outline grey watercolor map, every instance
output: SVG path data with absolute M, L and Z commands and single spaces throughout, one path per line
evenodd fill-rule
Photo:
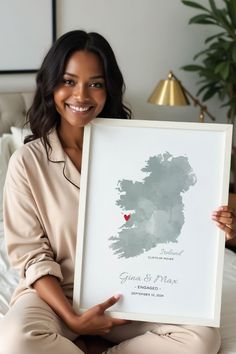
M 146 174 L 142 181 L 134 181 L 125 179 L 119 180 L 117 188 L 119 193 L 119 199 L 115 202 L 122 210 L 124 217 L 124 222 L 119 229 L 118 234 L 109 238 L 111 248 L 114 254 L 120 258 L 128 258 L 137 256 L 155 247 L 160 243 L 177 242 L 178 237 L 184 224 L 185 219 L 184 214 L 184 206 L 182 196 L 192 186 L 198 181 L 186 156 L 180 156 L 174 157 L 168 152 L 150 157 L 146 162 L 146 166 L 140 170 Z

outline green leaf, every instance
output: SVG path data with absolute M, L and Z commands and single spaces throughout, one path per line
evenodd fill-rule
M 225 103 L 220 106 L 222 107 L 228 106 L 235 107 L 236 109 L 236 98 L 234 97 L 231 98 L 226 101 L 228 102 L 225 102 Z M 229 98 L 229 95 L 228 96 Z
M 232 44 L 232 42 L 227 41 L 223 41 L 219 44 L 222 46 L 222 50 L 223 49 L 227 52 L 228 52 Z
M 213 13 L 217 13 L 218 9 L 215 4 L 214 0 L 209 0 L 209 3 Z
M 184 0 L 182 0 L 182 2 L 183 4 L 194 8 L 201 9 L 205 11 L 209 11 L 209 10 L 201 5 L 199 5 L 199 4 L 192 1 Z
M 207 53 L 211 51 L 213 49 L 208 48 L 196 54 L 193 58 L 195 60 L 200 56 Z
M 208 37 L 205 41 L 205 43 L 207 43 L 214 39 L 222 36 L 225 35 L 225 32 L 220 32 L 222 33 L 219 33 L 210 37 Z
M 217 80 L 217 77 L 219 80 L 219 76 L 218 78 L 217 75 L 214 71 L 214 67 L 209 67 L 211 68 L 206 67 L 204 68 L 203 68 L 199 74 L 200 77 L 204 77 L 208 79 L 208 81 L 211 80 Z
M 231 90 L 232 92 L 232 84 L 227 82 L 223 84 L 222 84 L 220 93 L 220 97 L 223 99 L 226 96 L 228 96 L 229 98 L 230 94 Z
M 220 74 L 223 79 L 226 80 L 228 78 L 230 69 L 230 63 L 228 62 L 222 62 L 220 63 L 216 66 L 215 71 L 214 69 L 215 74 Z
M 209 88 L 214 87 L 214 84 L 209 83 L 201 87 L 198 91 L 196 95 L 198 96 L 204 91 Z
M 217 7 L 214 0 L 209 0 L 209 3 L 212 11 L 211 13 L 212 17 L 216 20 L 218 26 L 223 27 L 227 30 L 228 33 L 232 32 L 232 27 L 227 17 L 227 11 L 225 8 L 221 9 L 217 8 Z
M 225 3 L 227 7 L 229 18 L 230 16 L 231 22 L 234 28 L 236 28 L 236 1 L 234 0 L 224 0 Z
M 198 65 L 188 65 L 184 66 L 180 69 L 187 71 L 198 71 L 203 69 L 203 67 Z
M 234 63 L 236 64 L 236 43 L 234 43 L 232 50 L 232 58 Z
M 199 14 L 201 15 L 197 15 L 193 17 L 189 20 L 189 24 L 214 24 L 215 26 L 216 22 L 211 16 L 204 14 Z
M 208 100 L 212 97 L 217 93 L 218 93 L 218 88 L 214 88 L 216 87 L 213 88 L 208 90 L 205 94 L 202 99 L 204 101 Z
M 227 17 L 227 11 L 225 11 L 225 9 L 220 10 L 219 8 L 217 11 L 217 17 L 219 22 L 218 25 L 220 26 L 224 26 L 224 27 L 227 31 L 229 33 L 234 30 L 232 27 L 231 23 L 230 22 Z
M 197 85 L 207 83 L 209 83 L 209 80 L 207 79 L 203 79 L 199 81 L 197 81 Z
M 227 103 L 221 105 L 220 107 L 223 107 L 221 108 L 226 107 L 230 105 L 230 101 L 225 102 Z

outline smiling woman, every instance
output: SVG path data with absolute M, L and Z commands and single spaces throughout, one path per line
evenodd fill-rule
M 82 51 L 76 51 L 68 60 L 63 77 L 62 83 L 58 85 L 54 92 L 54 98 L 56 109 L 60 116 L 60 123 L 58 127 L 58 132 L 64 149 L 72 161 L 79 171 L 81 170 L 81 156 L 83 137 L 83 127 L 100 114 L 104 107 L 107 95 L 106 90 L 103 66 L 101 60 L 98 55 L 88 51 L 80 50 Z
M 87 353 L 85 346 L 81 344 L 84 335 L 108 336 L 107 353 L 126 354 L 130 353 L 143 354 L 173 353 L 178 354 L 216 354 L 220 344 L 219 333 L 217 329 L 206 327 L 171 325 L 142 322 L 132 323 L 106 315 L 106 310 L 119 301 L 120 295 L 115 294 L 90 308 L 82 314 L 77 312 L 72 306 L 78 209 L 80 194 L 80 177 L 81 155 L 83 144 L 83 127 L 95 117 L 130 119 L 131 111 L 123 104 L 124 82 L 113 52 L 108 42 L 100 34 L 81 31 L 72 31 L 65 34 L 56 41 L 47 54 L 37 75 L 36 93 L 31 107 L 27 115 L 32 134 L 25 139 L 25 145 L 15 152 L 10 159 L 5 185 L 4 206 L 4 225 L 6 242 L 10 261 L 20 273 L 20 281 L 12 298 L 10 308 L 0 325 L 0 349 L 5 354 L 42 354 L 42 349 L 49 354 L 78 354 Z M 106 349 L 96 346 L 92 354 L 100 353 Z M 77 346 L 75 341 L 79 336 L 80 341 Z M 133 215 L 128 222 L 132 221 Z
M 27 115 L 32 134 L 25 138 L 26 145 L 19 149 L 11 158 L 5 185 L 4 216 L 6 241 L 11 261 L 20 272 L 20 282 L 13 296 L 10 309 L 1 323 L 0 347 L 6 353 L 40 353 L 44 345 L 45 331 L 52 319 L 56 327 L 51 332 L 57 332 L 55 342 L 52 335 L 49 345 L 45 350 L 52 353 L 81 353 L 81 350 L 72 342 L 81 334 L 105 334 L 112 326 L 126 324 L 125 320 L 113 319 L 105 315 L 104 311 L 119 300 L 119 295 L 114 296 L 95 307 L 84 316 L 76 313 L 71 305 L 73 290 L 76 234 L 80 183 L 80 172 L 84 125 L 97 116 L 120 118 L 130 118 L 131 112 L 123 103 L 124 82 L 113 52 L 108 42 L 100 34 L 81 31 L 72 31 L 59 38 L 48 52 L 37 75 L 37 85 L 33 103 Z M 23 330 L 12 341 L 12 319 L 15 315 L 19 320 L 18 326 Z M 35 311 L 33 324 L 30 319 L 32 307 Z M 36 338 L 28 334 L 37 332 Z M 42 324 L 42 314 L 46 315 Z
M 125 87 L 123 77 L 117 63 L 113 52 L 108 42 L 100 35 L 96 33 L 92 33 L 88 34 L 82 31 L 73 31 L 65 34 L 60 38 L 57 41 L 46 56 L 39 71 L 36 79 L 38 88 L 36 92 L 32 106 L 28 113 L 28 119 L 33 134 L 26 139 L 25 142 L 31 141 L 37 138 L 41 138 L 46 148 L 50 150 L 50 144 L 47 136 L 49 131 L 54 127 L 63 124 L 61 118 L 65 118 L 64 115 L 77 123 L 82 120 L 87 122 L 96 116 L 114 118 L 131 118 L 131 111 L 123 102 L 123 95 Z M 44 103 L 47 108 L 44 115 L 45 109 Z
M 58 113 L 60 114 L 61 120 L 59 129 L 60 135 L 63 130 L 77 128 L 75 129 L 81 128 L 100 114 L 104 107 L 106 100 L 106 92 L 105 81 L 102 63 L 100 59 L 96 54 L 86 51 L 76 51 L 69 59 L 66 65 L 62 83 L 58 87 L 54 92 L 54 99 Z

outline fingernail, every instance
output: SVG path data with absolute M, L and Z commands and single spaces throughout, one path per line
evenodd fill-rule
M 118 300 L 120 299 L 122 295 L 121 294 L 118 294 L 114 295 L 114 297 L 117 301 Z

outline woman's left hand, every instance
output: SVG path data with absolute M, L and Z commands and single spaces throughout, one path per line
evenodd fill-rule
M 232 208 L 228 206 L 222 206 L 215 210 L 212 214 L 212 218 L 216 223 L 216 224 L 221 230 L 225 231 L 226 237 L 226 241 L 232 240 L 236 235 L 236 225 L 235 216 L 233 208 Z

